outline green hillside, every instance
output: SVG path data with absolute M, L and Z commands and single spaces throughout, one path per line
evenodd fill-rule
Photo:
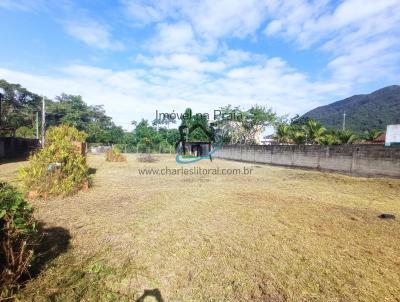
M 327 128 L 332 128 L 341 129 L 343 120 L 343 113 L 346 113 L 346 129 L 360 132 L 371 129 L 376 129 L 385 130 L 387 124 L 400 124 L 400 85 L 393 85 L 378 90 L 369 94 L 361 95 L 356 95 L 324 106 L 318 107 L 306 113 L 304 116 L 318 120 Z

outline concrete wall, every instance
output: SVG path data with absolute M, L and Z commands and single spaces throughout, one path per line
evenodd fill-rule
M 267 146 L 253 145 L 249 146 L 235 145 L 228 145 L 215 152 L 214 157 L 218 158 L 242 161 L 246 162 L 263 163 L 277 165 L 308 168 L 327 171 L 335 171 L 352 175 L 367 176 L 372 177 L 377 176 L 396 177 L 400 177 L 400 148 L 386 147 L 382 145 L 343 145 L 333 146 L 305 145 L 273 145 Z
M 35 139 L 30 139 L 10 137 L 0 137 L 0 160 L 6 159 L 21 158 L 26 158 L 29 154 L 31 152 L 35 150 L 39 147 L 39 141 Z

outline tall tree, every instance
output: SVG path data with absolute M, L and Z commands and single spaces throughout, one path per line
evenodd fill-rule
M 35 112 L 39 111 L 41 106 L 41 97 L 38 95 L 29 91 L 25 88 L 18 84 L 13 84 L 4 80 L 0 80 L 0 87 L 4 89 L 4 93 L 2 97 L 1 112 L 0 111 L 1 127 L 6 128 L 14 128 L 16 129 L 23 126 L 28 127 L 33 129 L 35 124 Z
M 257 105 L 253 106 L 246 111 L 239 108 L 241 107 L 233 107 L 229 105 L 220 109 L 221 114 L 216 121 L 217 135 L 221 137 L 224 142 L 247 144 L 258 143 L 261 134 L 267 126 L 275 125 L 278 119 L 277 115 L 272 110 L 272 109 Z

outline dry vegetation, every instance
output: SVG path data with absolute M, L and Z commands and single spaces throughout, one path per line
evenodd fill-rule
M 147 162 L 148 163 L 152 163 L 158 161 L 158 158 L 150 154 L 142 154 L 138 156 L 137 157 L 137 161 L 139 162 L 143 162 L 143 163 Z
M 89 186 L 89 172 L 85 157 L 83 144 L 86 138 L 86 134 L 72 127 L 65 125 L 55 127 L 50 127 L 46 133 L 46 142 L 45 147 L 32 154 L 29 158 L 29 164 L 20 171 L 19 179 L 21 179 L 24 189 L 30 199 L 41 197 L 47 197 L 50 195 L 69 195 L 74 193 Z
M 122 155 L 120 151 L 116 149 L 112 149 L 106 152 L 106 161 L 111 162 L 125 162 L 127 161 L 126 156 Z
M 155 163 L 142 163 L 132 158 L 126 163 L 107 163 L 102 156 L 90 156 L 89 165 L 97 169 L 92 189 L 70 197 L 34 201 L 36 216 L 50 228 L 55 228 L 67 238 L 71 237 L 68 250 L 47 263 L 39 275 L 29 282 L 19 296 L 20 300 L 83 301 L 131 301 L 140 297 L 147 290 L 159 293 L 165 301 L 249 301 L 399 301 L 400 293 L 400 180 L 354 178 L 346 176 L 265 166 L 254 166 L 253 176 L 138 176 L 137 167 L 176 167 L 172 156 L 165 156 Z M 214 162 L 202 161 L 196 165 L 207 167 L 242 167 L 243 163 L 214 160 Z M 0 179 L 6 180 L 14 177 L 14 172 L 21 163 L 1 165 Z M 396 219 L 384 220 L 376 217 L 383 212 L 396 214 Z

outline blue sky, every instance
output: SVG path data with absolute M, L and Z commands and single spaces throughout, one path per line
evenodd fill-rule
M 399 0 L 291 1 L 265 0 L 176 1 L 100 0 L 60 0 L 56 1 L 0 0 L 0 77 L 14 83 L 19 83 L 37 93 L 52 97 L 61 93 L 80 94 L 88 104 L 104 104 L 107 113 L 112 116 L 117 124 L 129 129 L 130 121 L 142 118 L 154 119 L 156 112 L 182 112 L 187 107 L 192 107 L 195 112 L 210 112 L 228 104 L 238 105 L 247 108 L 255 103 L 271 107 L 280 114 L 294 115 L 354 94 L 367 93 L 387 85 L 400 84 L 400 4 Z

